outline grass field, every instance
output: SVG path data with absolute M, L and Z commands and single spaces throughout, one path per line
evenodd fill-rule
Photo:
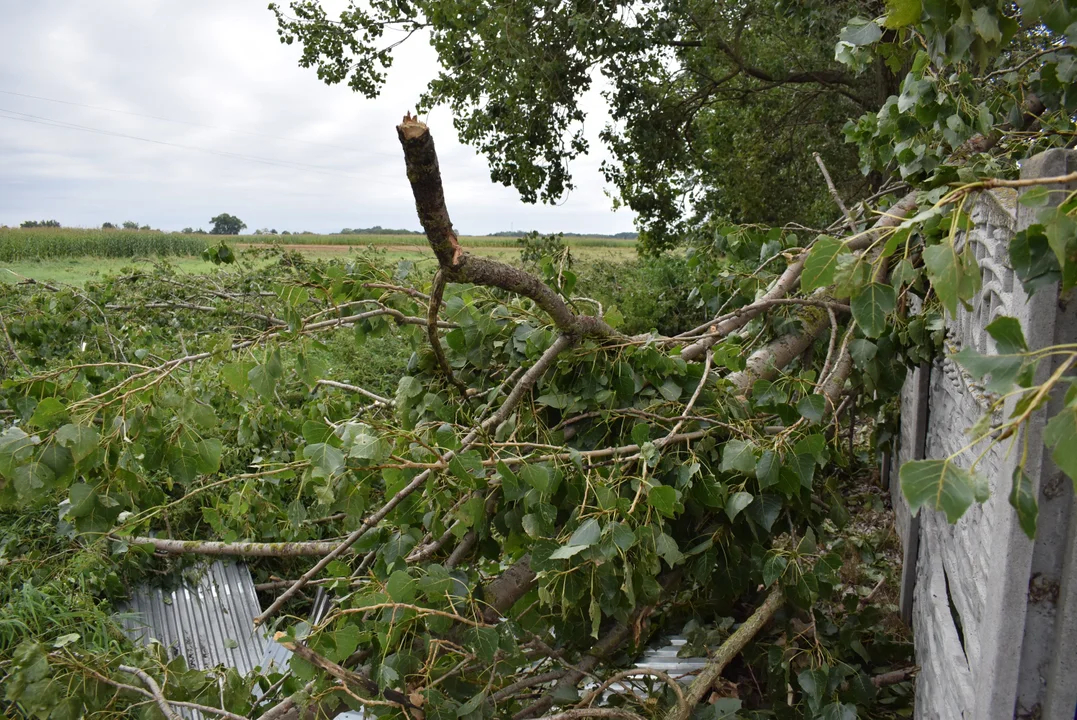
M 216 267 L 198 257 L 203 248 L 223 238 L 216 236 L 171 234 L 148 231 L 60 229 L 51 228 L 15 229 L 0 229 L 0 282 L 17 282 L 22 278 L 31 278 L 39 281 L 79 285 L 102 275 L 119 273 L 126 268 L 144 268 L 161 261 L 168 262 L 183 272 L 199 273 L 212 272 Z M 268 239 L 263 236 L 242 235 L 224 238 L 242 252 L 276 247 L 297 251 L 311 258 L 345 258 L 361 253 L 375 252 L 389 263 L 404 259 L 434 264 L 434 256 L 427 246 L 425 237 L 416 235 L 311 235 L 283 236 L 270 243 L 258 242 Z M 635 257 L 635 241 L 606 238 L 574 238 L 565 239 L 574 256 L 580 259 L 624 260 Z M 461 243 L 475 253 L 510 261 L 519 257 L 515 238 L 495 237 L 461 237 Z

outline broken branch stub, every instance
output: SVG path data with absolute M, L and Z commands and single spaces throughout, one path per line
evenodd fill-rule
M 552 322 L 564 333 L 572 335 L 604 337 L 622 337 L 601 318 L 575 313 L 559 294 L 532 274 L 496 260 L 470 255 L 460 245 L 446 206 L 439 164 L 432 137 L 427 126 L 408 113 L 396 128 L 404 153 L 408 178 L 415 198 L 417 214 L 446 280 L 498 288 L 530 298 L 549 315 Z

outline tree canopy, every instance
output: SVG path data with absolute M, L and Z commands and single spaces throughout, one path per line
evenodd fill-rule
M 223 213 L 210 219 L 212 226 L 210 234 L 219 235 L 237 235 L 248 226 L 237 217 L 226 213 Z

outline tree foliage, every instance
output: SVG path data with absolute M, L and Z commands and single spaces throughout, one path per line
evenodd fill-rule
M 313 66 L 327 83 L 343 82 L 371 97 L 379 92 L 396 43 L 376 49 L 387 28 L 428 32 L 442 67 L 422 101 L 423 107 L 443 102 L 453 107 L 459 135 L 487 155 L 493 180 L 517 188 L 525 201 L 555 201 L 573 186 L 568 163 L 588 150 L 581 99 L 601 73 L 612 115 L 602 135 L 615 160 L 604 169 L 623 201 L 638 213 L 648 247 L 669 247 L 681 233 L 707 219 L 776 224 L 792 221 L 820 225 L 831 214 L 827 192 L 817 182 L 813 151 L 821 152 L 843 190 L 860 196 L 867 183 L 857 176 L 855 151 L 843 143 L 840 129 L 848 119 L 876 106 L 898 85 L 894 74 L 880 61 L 876 74 L 857 76 L 834 61 L 833 40 L 847 17 L 862 10 L 860 2 L 758 3 L 649 2 L 628 7 L 617 3 L 516 3 L 498 6 L 476 1 L 354 4 L 333 20 L 317 1 L 291 2 L 288 13 L 275 3 L 282 42 L 302 44 L 302 65 Z
M 237 235 L 248 226 L 237 217 L 226 213 L 223 213 L 208 220 L 213 225 L 210 234 L 217 235 Z

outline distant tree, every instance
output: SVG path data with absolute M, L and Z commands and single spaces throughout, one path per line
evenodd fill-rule
M 286 230 L 281 233 L 283 235 L 290 235 L 293 234 L 289 231 Z
M 191 234 L 195 232 L 194 229 L 188 226 L 188 227 L 183 228 L 182 233 L 187 234 Z
M 116 225 L 110 222 L 106 222 L 101 225 L 102 229 L 106 230 L 113 229 L 117 229 Z
M 62 226 L 57 220 L 44 220 L 42 221 L 24 221 L 20 227 L 25 228 L 49 227 L 58 228 Z
M 139 228 L 141 230 L 152 230 L 151 226 L 148 225 L 144 225 Z
M 139 227 L 139 223 L 132 221 L 126 221 L 122 223 L 123 229 L 132 230 L 137 230 Z
M 209 220 L 214 225 L 209 234 L 220 235 L 237 235 L 242 230 L 246 228 L 246 224 L 237 217 L 226 213 L 223 213 Z
M 193 231 L 193 234 L 208 234 L 204 229 L 200 228 L 198 229 Z

